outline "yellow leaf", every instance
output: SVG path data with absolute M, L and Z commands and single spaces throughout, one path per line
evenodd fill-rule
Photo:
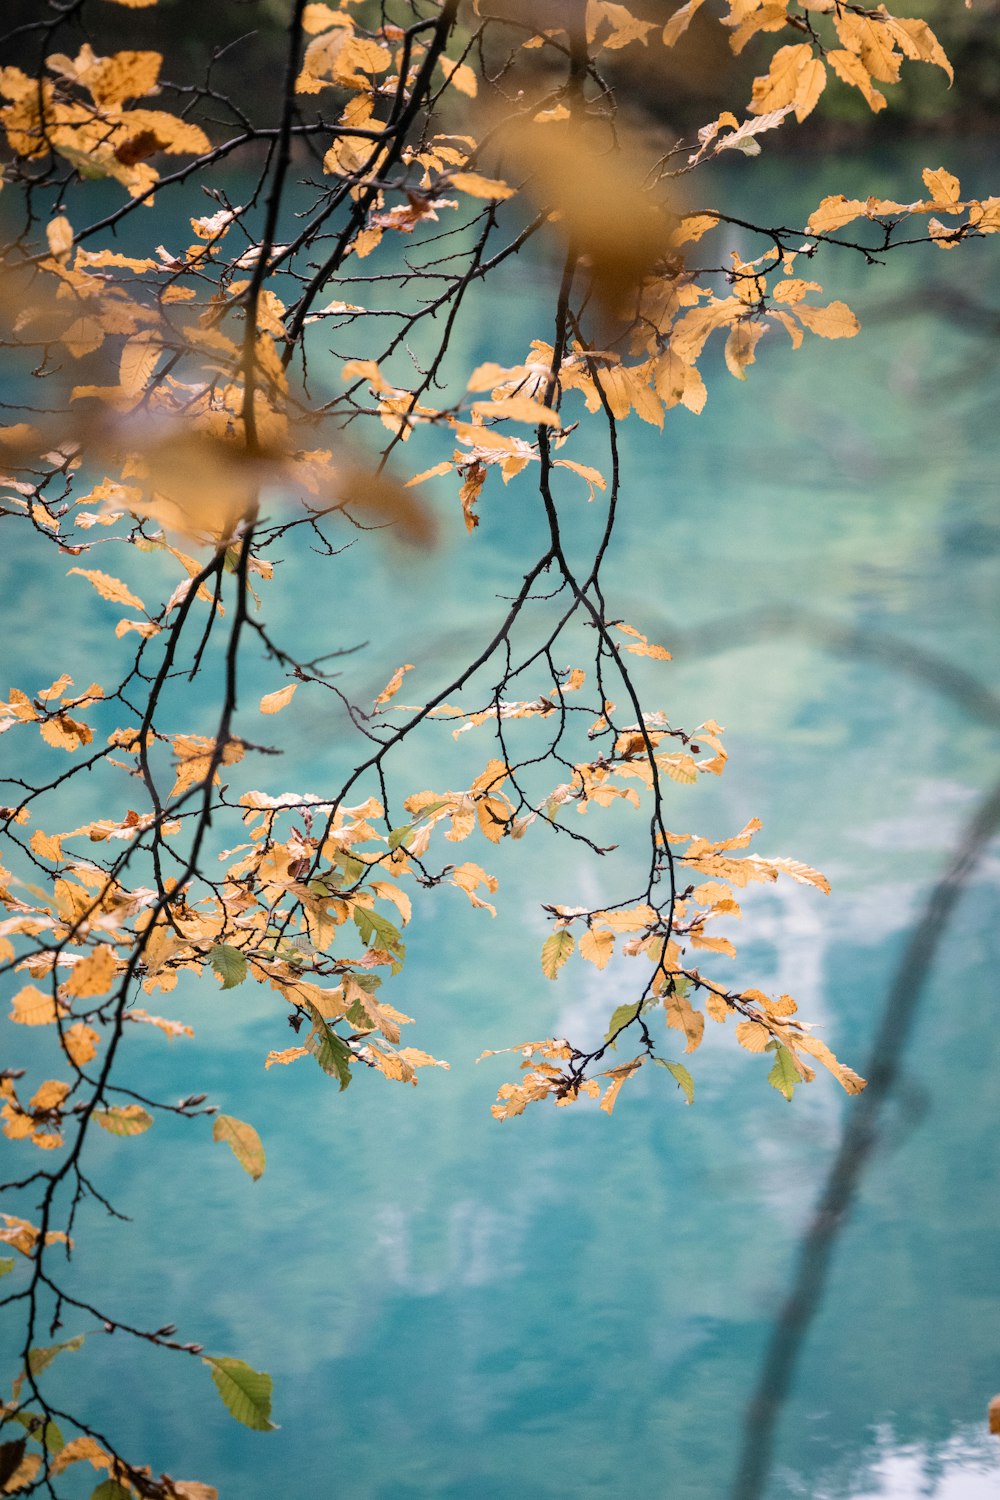
M 57 1015 L 57 1005 L 52 993 L 44 993 L 31 984 L 15 994 L 12 999 L 13 1008 L 10 1014 L 10 1019 L 19 1024 L 30 1026 L 46 1025 L 55 1022 Z
M 628 1063 L 609 1070 L 600 1076 L 612 1079 L 600 1103 L 600 1109 L 610 1115 L 613 1111 L 618 1094 L 625 1082 L 629 1080 L 639 1069 L 643 1064 L 645 1060 L 644 1056 L 640 1055 Z
M 606 967 L 614 951 L 614 934 L 609 930 L 599 930 L 589 927 L 581 936 L 579 942 L 579 951 L 582 957 L 601 969 Z
M 349 252 L 355 254 L 359 259 L 364 258 L 371 253 L 379 244 L 383 236 L 383 230 L 377 227 L 361 229 L 349 246 Z
M 70 1092 L 70 1085 L 66 1082 L 55 1080 L 48 1080 L 40 1086 L 30 1101 L 31 1109 L 37 1112 L 47 1112 L 58 1108 Z
M 51 746 L 71 752 L 83 745 L 92 742 L 93 733 L 89 726 L 82 722 L 75 720 L 65 713 L 59 714 L 39 725 L 40 736 Z
M 684 1033 L 686 1040 L 685 1051 L 689 1053 L 697 1049 L 703 1039 L 705 1019 L 701 1012 L 694 1009 L 686 997 L 676 992 L 669 992 L 664 996 L 663 1003 L 668 1026 Z
M 120 639 L 129 632 L 133 631 L 145 639 L 151 638 L 160 633 L 160 627 L 151 621 L 141 621 L 131 620 L 126 618 L 119 621 L 115 629 L 116 638 Z
M 954 227 L 947 226 L 937 219 L 932 217 L 928 222 L 928 233 L 939 249 L 947 250 L 956 249 L 960 240 L 960 236 Z
M 100 1038 L 98 1032 L 83 1023 L 76 1023 L 63 1032 L 62 1039 L 63 1047 L 69 1058 L 77 1067 L 81 1067 L 94 1058 Z
M 75 574 L 85 577 L 102 597 L 110 601 L 145 611 L 145 606 L 141 600 L 130 591 L 126 585 L 116 578 L 97 570 L 90 570 L 74 567 L 69 570 L 68 576 Z
M 867 1085 L 867 1081 L 851 1069 L 840 1063 L 829 1047 L 818 1038 L 808 1035 L 795 1035 L 795 1047 L 816 1058 L 831 1072 L 847 1093 L 854 1095 L 859 1094 Z
M 40 857 L 51 860 L 59 860 L 63 857 L 60 837 L 46 835 L 41 829 L 37 829 L 32 835 L 30 842 L 30 846 Z
M 218 1115 L 213 1123 L 213 1140 L 223 1141 L 229 1145 L 241 1166 L 256 1181 L 262 1176 L 265 1169 L 265 1153 L 259 1136 L 255 1129 L 247 1123 L 226 1115 Z
M 771 1034 L 767 1027 L 753 1020 L 744 1020 L 736 1026 L 735 1033 L 740 1045 L 750 1052 L 757 1053 L 763 1052 L 771 1038 Z
M 151 378 L 162 353 L 162 346 L 157 342 L 152 342 L 152 334 L 140 335 L 127 341 L 122 350 L 119 368 L 119 377 L 122 388 L 130 395 L 137 395 L 143 391 Z
M 454 470 L 454 464 L 449 461 L 444 461 L 432 467 L 419 473 L 406 481 L 406 488 L 417 485 L 431 478 L 437 477 Z
M 34 1452 L 25 1456 L 15 1470 L 8 1478 L 3 1486 L 3 1493 L 12 1493 L 27 1488 L 36 1477 L 42 1466 L 42 1457 Z M 117 3 L 127 3 L 127 0 L 117 0 Z
M 60 259 L 69 255 L 73 245 L 74 235 L 72 227 L 68 219 L 64 215 L 60 215 L 46 223 L 46 236 L 49 247 L 53 255 Z
M 768 325 L 757 321 L 740 320 L 733 325 L 727 338 L 724 353 L 727 367 L 732 375 L 741 380 L 746 380 L 746 367 L 755 362 L 755 347 Z
M 812 58 L 800 71 L 794 100 L 796 119 L 801 123 L 812 111 L 819 99 L 825 87 L 827 75 L 825 66 L 819 58 Z
M 328 30 L 335 26 L 342 26 L 352 30 L 354 24 L 350 17 L 340 10 L 335 10 L 325 3 L 320 3 L 309 3 L 304 7 L 302 25 L 304 32 L 309 35 L 315 35 Z
M 297 683 L 292 683 L 283 688 L 266 695 L 260 700 L 259 711 L 265 714 L 275 714 L 282 710 L 290 702 L 296 691 Z
M 39 692 L 36 696 L 43 701 L 48 702 L 63 695 L 67 687 L 73 686 L 73 678 L 68 674 L 64 673 L 50 685 L 48 689 Z
M 865 214 L 867 204 L 860 200 L 850 200 L 842 195 L 835 195 L 824 198 L 819 206 L 812 214 L 807 223 L 807 231 L 812 234 L 827 234 L 839 229 L 856 218 Z
M 554 460 L 554 466 L 568 469 L 583 478 L 590 487 L 590 498 L 594 499 L 594 486 L 604 492 L 607 488 L 605 479 L 597 469 L 572 460 L 559 458 Z
M 827 339 L 853 338 L 860 330 L 860 324 L 854 313 L 843 302 L 835 301 L 824 307 L 812 307 L 802 303 L 795 307 L 794 314 L 808 330 Z
M 387 685 L 374 700 L 374 705 L 376 709 L 390 701 L 400 689 L 405 675 L 408 671 L 413 670 L 414 664 L 409 663 L 403 665 L 396 669 Z
M 171 1040 L 181 1036 L 194 1037 L 193 1028 L 177 1020 L 164 1018 L 152 1015 L 143 1009 L 133 1006 L 126 1013 L 123 1019 L 136 1024 L 147 1024 L 160 1030 Z M 147 947 L 147 967 L 151 969 L 150 951 Z M 160 982 L 163 988 L 167 988 L 163 981 L 167 976 L 160 975 Z M 169 977 L 176 979 L 175 975 L 171 974 Z
M 795 104 L 800 88 L 802 75 L 807 66 L 813 61 L 812 46 L 806 43 L 781 47 L 773 56 L 768 75 L 754 79 L 749 111 L 754 114 L 766 114 Z
M 663 29 L 662 40 L 664 46 L 672 47 L 687 29 L 696 13 L 705 0 L 688 0 L 671 16 Z
M 885 17 L 885 25 L 902 53 L 910 59 L 925 61 L 941 67 L 948 77 L 950 84 L 954 82 L 953 69 L 938 39 L 926 21 L 916 18 L 897 18 L 886 13 L 884 4 L 877 8 Z
M 846 50 L 832 50 L 827 53 L 827 59 L 844 82 L 858 88 L 865 98 L 873 112 L 878 112 L 887 106 L 885 96 L 873 86 L 870 73 L 861 58 L 854 53 Z
M 549 936 L 543 944 L 541 955 L 541 965 L 543 973 L 549 980 L 554 980 L 559 970 L 567 961 L 575 946 L 574 937 L 568 929 L 560 929 Z
M 278 1051 L 270 1051 L 265 1060 L 265 1070 L 276 1064 L 286 1065 L 299 1058 L 309 1055 L 308 1048 L 298 1046 Z
M 558 413 L 541 402 L 525 397 L 512 396 L 496 401 L 481 401 L 474 403 L 472 410 L 477 417 L 495 417 L 560 428 L 562 424 Z
M 594 914 L 594 919 L 601 921 L 602 925 L 617 933 L 638 932 L 646 931 L 657 919 L 655 909 L 645 904 L 632 908 L 610 911 L 599 911 Z
M 511 809 L 505 799 L 489 796 L 479 798 L 475 805 L 475 812 L 481 830 L 490 841 L 498 844 L 505 833 L 511 817 Z
M 471 98 L 476 97 L 478 90 L 478 83 L 477 76 L 473 69 L 464 63 L 457 63 L 442 55 L 438 60 L 445 77 L 452 86 L 464 95 Z
M 441 1068 L 445 1070 L 450 1070 L 450 1064 L 446 1061 L 440 1060 L 419 1049 L 406 1047 L 399 1049 L 397 1056 L 410 1067 L 415 1069 L 426 1066 L 432 1066 Z
M 461 191 L 473 197 L 491 200 L 500 200 L 510 198 L 517 191 L 502 181 L 485 177 L 477 173 L 460 171 L 449 174 L 449 182 Z
M 683 217 L 678 227 L 671 235 L 671 244 L 678 247 L 699 241 L 710 230 L 718 227 L 720 221 L 717 215 L 713 213 L 700 213 Z
M 959 180 L 944 168 L 934 169 L 925 169 L 922 174 L 923 181 L 928 191 L 932 195 L 934 206 L 940 210 L 959 211 L 962 206 Z
M 87 1460 L 96 1469 L 109 1469 L 111 1465 L 110 1457 L 90 1435 L 82 1435 L 69 1441 L 51 1459 L 51 1472 L 60 1473 L 74 1463 Z
M 365 1049 L 364 1057 L 387 1078 L 393 1081 L 409 1082 L 415 1084 L 414 1071 L 410 1065 L 399 1053 L 385 1050 L 377 1046 L 370 1046 Z
M 110 990 L 117 971 L 116 959 L 110 944 L 104 943 L 74 965 L 66 985 L 67 994 L 80 998 L 90 998 L 105 994 Z

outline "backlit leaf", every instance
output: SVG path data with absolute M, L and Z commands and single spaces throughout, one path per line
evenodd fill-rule
M 306 1003 L 306 1008 L 314 1020 L 314 1029 L 306 1044 L 308 1050 L 314 1057 L 325 1073 L 339 1080 L 341 1092 L 348 1087 L 352 1079 L 351 1064 L 354 1060 L 354 1054 L 342 1039 L 327 1023 L 315 1008 Z
M 549 980 L 554 980 L 559 970 L 565 963 L 574 949 L 575 941 L 572 933 L 564 928 L 552 933 L 544 942 L 541 954 L 541 965 L 543 973 Z
M 856 316 L 843 302 L 835 301 L 824 307 L 812 307 L 803 303 L 795 306 L 794 314 L 811 332 L 828 339 L 837 339 L 855 337 L 860 330 L 860 324 Z
M 579 951 L 582 957 L 601 969 L 605 968 L 614 951 L 614 935 L 611 931 L 588 928 L 579 938 Z
M 449 181 L 455 187 L 471 196 L 484 199 L 501 200 L 513 196 L 515 190 L 503 181 L 487 178 L 478 173 L 461 171 L 450 174 Z
M 141 599 L 132 593 L 124 583 L 112 576 L 97 570 L 91 570 L 76 567 L 69 569 L 69 575 L 77 574 L 86 578 L 100 595 L 107 600 L 144 611 L 145 607 Z
M 134 1500 L 133 1492 L 125 1488 L 115 1480 L 109 1478 L 97 1486 L 91 1493 L 90 1500 Z M 114 3 L 125 4 L 135 4 L 137 0 L 114 0 Z
M 276 1425 L 270 1420 L 272 1381 L 268 1374 L 254 1370 L 242 1360 L 229 1357 L 207 1356 L 203 1361 L 210 1369 L 213 1380 L 225 1405 L 235 1419 L 253 1430 L 262 1431 L 277 1430 Z
M 125 1106 L 96 1110 L 93 1117 L 101 1127 L 113 1135 L 122 1136 L 135 1136 L 148 1130 L 153 1125 L 153 1117 L 138 1103 Z
M 793 1096 L 795 1088 L 802 1079 L 795 1065 L 794 1060 L 786 1047 L 775 1040 L 768 1043 L 768 1050 L 775 1051 L 775 1061 L 768 1075 L 768 1082 L 790 1102 Z
M 23 1025 L 34 1026 L 50 1024 L 56 1020 L 57 1012 L 56 1000 L 51 993 L 44 993 L 34 986 L 28 985 L 14 995 L 12 1001 L 13 1009 L 10 1015 L 11 1020 Z
M 209 960 L 212 968 L 222 980 L 222 989 L 226 990 L 236 987 L 247 978 L 247 958 L 241 951 L 228 944 L 220 943 L 213 946 L 209 954 Z
M 290 702 L 296 692 L 297 684 L 292 683 L 284 687 L 262 697 L 259 704 L 259 711 L 267 715 L 276 714 Z
M 256 1181 L 262 1176 L 265 1169 L 265 1152 L 257 1131 L 249 1124 L 227 1115 L 218 1115 L 213 1123 L 213 1140 L 223 1141 L 229 1145 L 241 1166 Z
M 64 1352 L 71 1352 L 79 1350 L 84 1344 L 84 1335 L 80 1334 L 66 1341 L 47 1347 L 38 1347 L 29 1351 L 28 1358 L 28 1367 L 31 1373 L 36 1376 L 46 1369 L 58 1355 Z
M 694 1093 L 694 1081 L 689 1071 L 684 1065 L 657 1058 L 652 1060 L 659 1066 L 671 1073 L 678 1085 L 685 1095 L 687 1104 L 693 1103 Z
M 117 971 L 117 962 L 111 944 L 103 943 L 74 965 L 66 984 L 66 993 L 79 998 L 90 998 L 106 994 L 110 989 Z

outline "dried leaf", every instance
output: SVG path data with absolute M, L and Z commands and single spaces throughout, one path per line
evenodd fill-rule
M 264 1174 L 266 1160 L 264 1149 L 257 1131 L 249 1124 L 227 1115 L 218 1115 L 213 1123 L 213 1140 L 227 1142 L 241 1166 L 256 1181 Z
M 290 703 L 297 689 L 297 683 L 292 683 L 261 698 L 259 705 L 259 711 L 268 715 L 277 713 Z
M 90 570 L 74 567 L 69 570 L 69 575 L 77 574 L 86 578 L 100 595 L 107 600 L 144 611 L 145 607 L 141 599 L 134 595 L 123 582 L 112 576 L 97 570 Z

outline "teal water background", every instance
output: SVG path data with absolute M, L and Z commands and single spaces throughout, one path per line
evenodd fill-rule
M 228 1419 L 204 1371 L 115 1335 L 52 1367 L 53 1386 L 154 1467 L 215 1482 L 225 1500 L 508 1500 L 508 1496 L 709 1500 L 724 1495 L 736 1460 L 741 1414 L 849 1102 L 825 1076 L 788 1104 L 765 1084 L 765 1068 L 720 1031 L 693 1057 L 697 1102 L 688 1109 L 665 1075 L 638 1077 L 608 1119 L 593 1108 L 541 1109 L 500 1127 L 488 1111 L 511 1060 L 473 1062 L 480 1051 L 544 1035 L 598 1036 L 628 980 L 628 968 L 541 977 L 542 900 L 611 901 L 635 883 L 641 844 L 616 822 L 622 850 L 599 867 L 533 830 L 532 845 L 467 852 L 502 877 L 496 922 L 445 890 L 422 897 L 392 1002 L 419 1019 L 408 1040 L 452 1062 L 411 1091 L 365 1075 L 342 1097 L 311 1063 L 263 1071 L 265 1051 L 294 1042 L 270 993 L 189 984 L 147 1006 L 193 1023 L 194 1042 L 135 1036 L 125 1074 L 171 1098 L 197 1089 L 262 1132 L 269 1168 L 254 1185 L 200 1125 L 162 1119 L 142 1140 L 94 1142 L 93 1174 L 132 1224 L 86 1214 L 76 1284 L 137 1323 L 178 1322 L 183 1336 L 272 1372 L 279 1433 L 251 1434 Z M 910 670 L 845 649 L 845 629 L 933 651 L 1000 693 L 996 240 L 954 251 L 901 252 L 879 269 L 849 257 L 817 264 L 817 280 L 859 312 L 864 332 L 852 343 L 765 341 L 745 386 L 714 365 L 706 413 L 670 412 L 662 435 L 633 418 L 624 431 L 625 498 L 605 589 L 616 611 L 675 652 L 648 682 L 676 723 L 722 722 L 732 761 L 719 784 L 672 788 L 667 823 L 720 838 L 761 817 L 760 852 L 790 854 L 828 873 L 832 895 L 785 884 L 746 892 L 736 971 L 747 985 L 793 992 L 840 1056 L 860 1070 L 908 930 L 996 767 L 996 727 Z M 1000 1493 L 1000 1457 L 985 1430 L 985 1403 L 1000 1387 L 998 1158 L 997 857 L 976 870 L 925 986 L 919 1026 L 781 1422 L 769 1500 L 931 1496 L 973 1500 Z M 541 534 L 530 479 L 504 490 L 492 478 L 474 538 L 447 523 L 440 551 L 419 564 L 391 549 L 308 565 L 267 601 L 266 618 L 285 639 L 376 646 L 345 663 L 345 686 L 369 697 L 402 659 L 416 662 L 407 701 L 428 696 L 487 636 Z M 934 146 L 873 161 L 736 163 L 726 184 L 754 183 L 796 223 L 828 192 L 920 197 L 919 165 L 951 165 L 978 195 L 997 187 L 975 150 Z M 10 679 L 51 678 L 108 638 L 102 605 L 73 593 L 74 639 L 53 607 L 51 561 L 27 545 L 3 557 Z M 549 272 L 532 261 L 481 295 L 455 363 L 516 362 L 536 327 Z M 342 718 L 314 694 L 300 691 L 290 715 L 289 786 L 327 793 L 345 752 Z M 459 785 L 447 732 L 406 751 L 401 785 Z M 245 699 L 280 685 L 273 667 L 257 666 Z M 459 747 L 459 765 L 482 764 L 485 743 Z M 579 496 L 580 550 L 596 521 Z M 269 765 L 256 784 L 288 789 Z M 210 692 L 189 702 L 209 722 Z M 572 456 L 601 464 L 598 444 Z M 433 503 L 455 507 L 447 484 Z

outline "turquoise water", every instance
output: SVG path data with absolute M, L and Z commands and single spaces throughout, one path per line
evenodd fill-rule
M 269 1169 L 255 1185 L 209 1139 L 206 1125 L 163 1120 L 142 1140 L 94 1142 L 94 1174 L 132 1224 L 90 1213 L 81 1229 L 76 1284 L 136 1322 L 177 1321 L 183 1336 L 272 1372 L 279 1433 L 251 1434 L 228 1419 L 204 1371 L 113 1336 L 53 1366 L 53 1385 L 153 1467 L 217 1483 L 226 1500 L 488 1500 L 595 1496 L 709 1500 L 725 1495 L 736 1463 L 741 1415 L 849 1103 L 825 1077 L 787 1104 L 725 1033 L 695 1054 L 696 1104 L 687 1109 L 667 1078 L 639 1076 L 609 1119 L 593 1109 L 537 1110 L 500 1127 L 488 1111 L 508 1060 L 473 1063 L 480 1051 L 543 1035 L 598 1036 L 629 971 L 540 976 L 541 900 L 615 900 L 635 883 L 640 842 L 617 820 L 621 850 L 595 869 L 562 841 L 468 852 L 502 877 L 496 922 L 445 891 L 422 897 L 392 1002 L 418 1019 L 411 1041 L 453 1064 L 410 1091 L 364 1076 L 342 1097 L 311 1064 L 263 1072 L 263 1054 L 293 1041 L 269 993 L 191 984 L 149 1006 L 193 1023 L 195 1041 L 130 1038 L 131 1077 L 168 1098 L 199 1090 L 262 1132 Z M 672 788 L 667 823 L 721 838 L 759 815 L 761 852 L 790 854 L 829 873 L 832 896 L 794 886 L 748 891 L 736 940 L 745 983 L 794 992 L 837 1053 L 860 1070 L 906 936 L 995 767 L 997 723 L 893 654 L 896 640 L 938 655 L 998 692 L 998 366 L 985 329 L 995 299 L 996 241 L 951 254 L 915 252 L 872 271 L 846 260 L 817 267 L 818 280 L 857 310 L 865 330 L 853 344 L 762 345 L 746 386 L 714 368 L 706 414 L 670 413 L 664 431 L 625 427 L 625 503 L 606 588 L 616 610 L 674 651 L 674 662 L 646 680 L 675 723 L 723 722 L 732 761 L 720 784 Z M 918 1028 L 781 1420 L 768 1500 L 978 1499 L 1000 1492 L 998 1444 L 985 1433 L 985 1403 L 1000 1387 L 998 1152 L 1000 1036 L 995 1025 L 999 862 L 994 851 L 975 872 L 925 985 Z M 432 492 L 445 520 L 441 549 L 421 563 L 393 550 L 304 565 L 266 617 L 287 640 L 373 647 L 344 661 L 344 689 L 369 697 L 402 659 L 415 661 L 407 702 L 432 693 L 483 640 L 532 556 L 538 523 L 531 487 L 490 482 L 478 534 L 466 541 L 448 484 Z M 108 632 L 96 604 L 67 644 L 51 609 L 51 561 L 26 549 L 3 557 L 4 592 L 20 623 L 10 671 L 15 682 L 73 669 Z M 832 190 L 917 197 L 920 164 L 960 166 L 972 192 L 991 188 L 984 162 L 940 146 L 877 163 L 763 164 L 791 223 Z M 296 752 L 286 771 L 262 765 L 255 785 L 327 791 L 349 753 L 341 716 L 303 691 L 282 724 Z M 548 272 L 532 262 L 482 299 L 454 364 L 519 358 Z M 452 745 L 446 730 L 408 750 L 400 785 L 455 785 L 486 749 Z M 959 264 L 972 313 L 958 320 L 944 297 Z M 583 548 L 597 509 L 566 497 Z M 273 666 L 257 665 L 245 699 L 280 685 Z M 185 727 L 211 706 L 192 697 Z M 854 648 L 888 641 L 880 660 Z

